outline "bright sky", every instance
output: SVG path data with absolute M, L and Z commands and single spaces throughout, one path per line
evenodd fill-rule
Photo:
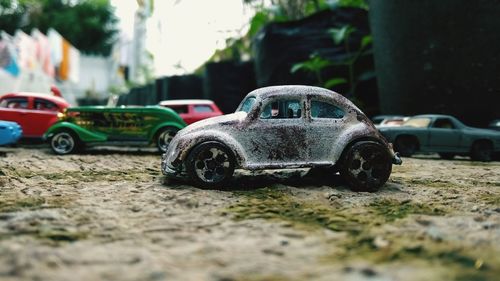
M 244 34 L 248 27 L 248 23 L 254 12 L 240 0 L 155 0 L 153 16 L 148 20 L 146 47 L 154 56 L 155 76 L 182 74 L 191 72 L 205 62 L 213 53 L 216 49 L 225 47 L 225 40 L 230 37 Z M 138 5 L 136 0 L 110 0 L 116 8 L 116 14 L 120 21 L 120 26 L 123 32 L 131 38 L 133 35 L 134 15 Z M 182 65 L 182 70 L 174 65 Z

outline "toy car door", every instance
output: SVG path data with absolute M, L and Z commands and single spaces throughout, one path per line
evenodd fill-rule
M 42 136 L 49 127 L 55 123 L 58 119 L 57 115 L 60 110 L 58 106 L 54 103 L 50 101 L 40 98 L 34 98 L 33 103 L 33 108 L 28 109 L 26 113 L 27 118 L 31 121 L 27 129 L 29 130 L 30 134 L 37 136 Z
M 439 150 L 446 151 L 450 150 L 452 151 L 459 147 L 462 135 L 461 131 L 457 129 L 451 119 L 447 118 L 436 118 L 429 128 L 429 146 Z
M 251 150 L 247 153 L 248 161 L 252 164 L 256 164 L 270 167 L 274 166 L 278 167 L 284 164 L 295 164 L 299 165 L 308 161 L 309 157 L 307 148 L 305 122 L 303 115 L 303 104 L 301 100 L 295 97 L 274 97 L 265 100 L 256 118 L 248 126 L 240 138 L 245 138 L 241 142 L 245 144 L 246 149 Z
M 149 127 L 148 128 L 145 121 L 147 114 L 140 108 L 113 108 L 106 112 L 104 115 L 109 125 L 107 129 L 108 140 L 115 141 L 146 141 Z
M 1 106 L 0 115 L 0 120 L 11 121 L 18 123 L 22 127 L 23 131 L 23 137 L 32 136 L 35 134 L 32 130 L 33 125 L 30 123 L 33 121 L 28 118 L 29 101 L 27 97 L 8 97 L 10 98 L 5 98 L 0 101 L 0 108 Z
M 345 111 L 337 105 L 330 101 L 322 100 L 313 98 L 310 102 L 310 122 L 308 126 L 309 147 L 311 158 L 317 163 L 326 162 L 331 161 L 332 150 L 335 149 L 333 142 L 345 128 L 346 125 L 344 121 Z

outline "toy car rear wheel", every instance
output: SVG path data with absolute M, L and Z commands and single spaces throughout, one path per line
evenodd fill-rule
M 408 157 L 412 156 L 416 151 L 418 146 L 417 140 L 413 137 L 407 136 L 399 136 L 395 141 L 395 151 L 400 152 L 401 156 Z
M 170 143 L 177 133 L 178 129 L 174 127 L 167 127 L 160 129 L 157 133 L 155 138 L 156 140 L 156 144 L 159 151 L 163 153 L 166 152 Z
M 391 173 L 392 169 L 392 164 L 390 155 L 386 147 L 376 142 L 370 141 L 362 141 L 356 143 L 347 149 L 343 156 L 341 169 L 340 172 L 341 175 L 353 191 L 374 192 L 384 185 Z
M 493 147 L 491 143 L 487 141 L 476 141 L 472 146 L 471 150 L 471 154 L 470 156 L 472 160 L 477 161 L 488 162 L 492 160 L 493 154 Z
M 223 144 L 216 142 L 205 142 L 195 147 L 191 152 L 187 158 L 186 167 L 187 172 L 191 179 L 193 179 L 198 186 L 208 188 L 224 186 L 233 175 L 236 161 L 233 152 Z
M 50 145 L 53 152 L 60 155 L 64 155 L 73 153 L 78 151 L 81 147 L 81 143 L 78 137 L 73 132 L 67 131 L 59 131 L 52 136 L 50 140 Z

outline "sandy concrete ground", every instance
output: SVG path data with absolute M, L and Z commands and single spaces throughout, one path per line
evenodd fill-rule
M 0 280 L 290 280 L 495 280 L 500 274 L 500 162 L 474 163 L 465 158 L 446 162 L 435 157 L 405 158 L 402 166 L 395 166 L 391 178 L 381 191 L 376 193 L 353 193 L 336 176 L 310 177 L 304 170 L 251 174 L 240 173 L 231 190 L 201 190 L 184 183 L 166 183 L 159 169 L 159 154 L 134 150 L 96 150 L 79 155 L 55 156 L 44 146 L 14 148 L 0 148 Z

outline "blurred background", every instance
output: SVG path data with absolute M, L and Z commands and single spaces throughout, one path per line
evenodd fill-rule
M 255 88 L 272 85 L 293 84 L 315 85 L 331 89 L 349 98 L 369 116 L 380 114 L 413 115 L 423 113 L 438 113 L 454 115 L 469 125 L 485 127 L 491 120 L 500 118 L 500 2 L 495 0 L 470 1 L 462 0 L 397 0 L 216 0 L 0 0 L 0 93 L 27 91 L 48 93 L 51 85 L 57 85 L 64 97 L 74 105 L 112 104 L 123 105 L 153 105 L 162 100 L 196 98 L 212 99 L 226 113 L 232 112 L 247 93 Z

